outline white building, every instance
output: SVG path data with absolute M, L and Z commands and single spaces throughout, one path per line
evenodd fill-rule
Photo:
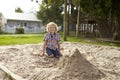
M 32 14 L 22 13 L 6 13 L 2 14 L 2 24 L 3 22 L 2 28 L 1 28 L 3 32 L 11 33 L 15 33 L 16 29 L 16 28 L 21 27 L 25 28 L 24 29 L 24 33 L 38 33 L 46 31 L 45 30 L 42 25 L 41 20 L 38 20 L 36 16 Z

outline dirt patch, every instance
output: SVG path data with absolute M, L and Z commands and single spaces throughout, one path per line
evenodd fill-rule
M 119 80 L 120 78 L 120 48 L 113 47 L 109 47 L 90 45 L 81 44 L 75 43 L 71 43 L 67 42 L 61 44 L 61 50 L 63 54 L 63 55 L 60 59 L 56 58 L 49 58 L 45 56 L 43 57 L 41 57 L 38 55 L 42 53 L 41 48 L 42 50 L 42 44 L 29 44 L 23 45 L 5 46 L 0 46 L 0 62 L 5 66 L 11 71 L 16 74 L 26 79 L 31 80 Z

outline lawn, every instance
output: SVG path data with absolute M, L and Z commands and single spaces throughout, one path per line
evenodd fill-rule
M 118 43 L 111 42 L 107 42 L 102 40 L 99 40 L 95 38 L 79 38 L 68 36 L 67 39 L 68 42 L 75 42 L 83 44 L 89 44 L 94 45 L 107 46 L 111 46 L 120 47 L 120 44 Z
M 18 34 L 14 35 L 0 35 L 0 45 L 9 45 L 24 44 L 29 44 L 42 43 L 43 41 L 43 35 L 45 34 Z M 115 46 L 120 47 L 120 45 L 118 44 L 107 42 L 102 41 L 94 39 L 79 38 L 68 36 L 67 39 L 68 42 L 76 42 L 86 44 L 98 45 L 107 46 Z M 61 37 L 61 42 L 64 42 L 62 36 Z
M 22 44 L 30 44 L 43 42 L 43 36 L 41 35 L 36 34 L 38 35 L 32 35 L 28 34 L 30 35 L 0 35 L 0 45 L 9 45 Z

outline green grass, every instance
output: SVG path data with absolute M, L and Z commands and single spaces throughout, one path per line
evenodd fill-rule
M 37 35 L 11 35 L 13 36 L 9 35 L 1 35 L 0 38 L 0 45 L 9 45 L 22 44 L 30 44 L 43 42 L 43 36 Z
M 14 35 L 0 35 L 0 45 L 9 45 L 24 44 L 29 44 L 42 43 L 43 41 L 43 35 L 45 34 L 18 34 Z M 116 43 L 107 42 L 95 39 L 89 39 L 83 38 L 79 38 L 68 36 L 67 38 L 67 42 L 76 42 L 84 44 L 100 45 L 105 46 L 113 46 L 120 47 L 120 44 Z M 61 38 L 62 42 L 64 42 L 62 37 L 61 36 L 62 40 Z M 60 35 L 62 36 L 61 32 Z
M 70 42 L 76 42 L 84 44 L 89 44 L 94 45 L 107 46 L 111 46 L 120 47 L 120 44 L 118 43 L 108 42 L 100 40 L 98 40 L 94 38 L 89 39 L 85 38 L 78 38 L 69 36 L 68 38 L 67 36 L 67 41 Z

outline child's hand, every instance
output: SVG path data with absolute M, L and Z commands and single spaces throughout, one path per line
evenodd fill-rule
M 60 51 L 60 56 L 63 56 L 61 52 Z
M 45 55 L 45 52 L 44 51 L 43 53 L 39 55 L 42 57 Z
M 45 54 L 41 54 L 40 57 L 43 57 L 44 55 Z

